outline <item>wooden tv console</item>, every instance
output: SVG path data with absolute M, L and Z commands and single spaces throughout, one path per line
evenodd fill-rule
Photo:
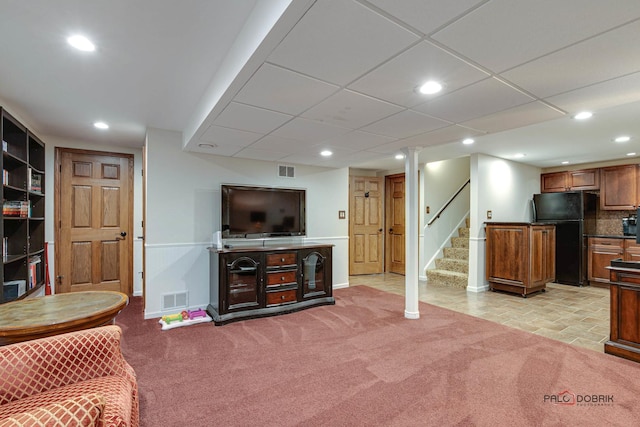
M 210 258 L 210 303 L 207 308 L 216 326 L 231 322 L 246 319 L 284 314 L 316 306 L 336 304 L 332 294 L 332 245 L 310 243 L 301 245 L 250 247 L 243 247 L 224 249 L 209 248 Z

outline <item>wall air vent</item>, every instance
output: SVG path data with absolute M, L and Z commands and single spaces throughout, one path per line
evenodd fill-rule
M 187 290 L 182 292 L 172 293 L 163 295 L 163 300 L 162 309 L 165 310 L 179 308 L 187 308 L 188 301 L 187 300 Z
M 295 176 L 295 166 L 278 165 L 278 176 L 281 177 L 290 178 L 294 178 Z

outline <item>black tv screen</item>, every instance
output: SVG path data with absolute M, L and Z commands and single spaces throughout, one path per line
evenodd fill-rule
M 302 236 L 306 235 L 305 222 L 305 190 L 267 187 L 258 187 L 234 185 L 221 185 L 222 200 L 221 229 L 223 238 L 254 238 L 269 237 Z

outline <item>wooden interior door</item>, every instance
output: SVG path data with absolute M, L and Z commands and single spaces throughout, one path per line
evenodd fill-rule
M 405 274 L 405 174 L 386 176 L 386 241 L 385 245 L 386 249 L 386 271 L 394 273 Z
M 93 290 L 104 290 L 119 291 L 128 295 L 132 294 L 133 250 L 131 233 L 133 229 L 133 155 L 56 148 L 55 210 L 56 214 L 56 241 L 55 248 L 56 292 L 69 292 Z
M 384 258 L 383 243 L 383 219 L 382 215 L 383 197 L 383 182 L 381 177 L 357 176 L 351 176 L 350 181 L 350 242 L 349 271 L 350 275 L 373 274 L 382 273 L 384 267 L 383 262 Z

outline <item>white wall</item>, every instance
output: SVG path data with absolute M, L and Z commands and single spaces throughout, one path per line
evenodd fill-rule
M 503 222 L 530 222 L 532 218 L 531 201 L 533 194 L 540 192 L 540 168 L 481 154 L 473 154 L 471 158 L 471 210 L 469 283 L 466 290 L 476 292 L 488 289 L 488 284 L 485 277 L 485 234 L 484 221 Z M 492 212 L 492 219 L 486 219 L 488 209 Z
M 424 253 L 421 262 L 422 269 L 421 276 L 426 280 L 426 269 L 432 268 L 436 257 L 443 247 L 450 245 L 450 238 L 457 234 L 457 228 L 463 225 L 465 218 L 469 215 L 470 205 L 470 185 L 466 186 L 463 190 L 446 209 L 440 217 L 430 226 L 426 225 L 445 204 L 461 187 L 470 177 L 470 160 L 468 156 L 456 159 L 428 163 L 424 167 L 424 207 L 429 207 L 430 213 L 425 215 L 423 231 L 424 239 Z
M 277 176 L 277 163 L 271 162 L 230 158 L 198 153 L 188 153 L 181 150 L 181 133 L 149 128 L 147 135 L 147 151 L 145 175 L 147 184 L 146 219 L 145 318 L 159 317 L 171 311 L 163 310 L 162 299 L 164 294 L 187 291 L 189 308 L 204 308 L 209 302 L 209 255 L 206 249 L 211 243 L 213 232 L 218 230 L 220 225 L 220 185 L 224 183 L 302 188 L 306 189 L 307 240 L 333 244 L 333 287 L 347 286 L 348 282 L 348 219 L 338 220 L 338 210 L 348 211 L 348 169 L 331 169 L 296 165 L 296 178 L 282 178 Z

